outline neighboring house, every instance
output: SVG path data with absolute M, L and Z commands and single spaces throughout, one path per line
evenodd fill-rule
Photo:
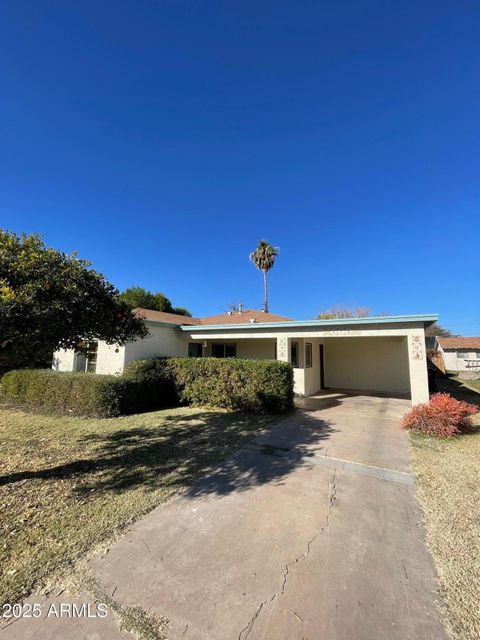
M 367 392 L 376 392 L 410 397 L 413 404 L 429 400 L 424 329 L 438 319 L 438 315 L 390 316 L 340 319 L 295 321 L 278 315 L 252 310 L 233 312 L 202 318 L 195 318 L 137 308 L 134 313 L 144 319 L 150 334 L 147 338 L 129 342 L 123 346 L 107 344 L 101 341 L 90 343 L 86 356 L 71 350 L 57 351 L 54 355 L 53 368 L 60 371 L 89 371 L 99 373 L 120 374 L 129 361 L 160 356 L 273 359 L 290 362 L 294 369 L 295 393 L 304 396 L 311 395 L 321 389 L 330 388 Z
M 437 337 L 439 351 L 442 353 L 446 371 L 463 372 L 480 372 L 480 337 Z

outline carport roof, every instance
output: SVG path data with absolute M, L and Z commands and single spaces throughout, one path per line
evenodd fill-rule
M 314 327 L 353 326 L 371 324 L 381 325 L 388 324 L 423 324 L 426 328 L 437 321 L 439 317 L 438 314 L 422 314 L 419 315 L 377 316 L 354 318 L 341 318 L 322 320 L 314 320 L 270 322 L 258 322 L 231 324 L 191 325 L 178 327 L 183 331 L 201 331 L 241 329 L 246 330 L 265 328 L 289 328 Z

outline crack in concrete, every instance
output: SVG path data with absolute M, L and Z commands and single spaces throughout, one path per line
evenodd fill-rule
M 271 597 L 261 602 L 254 614 L 247 624 L 240 632 L 238 636 L 238 640 L 247 640 L 255 623 L 264 607 L 275 600 L 275 599 L 284 595 L 288 578 L 290 571 L 290 567 L 300 563 L 308 557 L 312 545 L 316 539 L 323 535 L 329 524 L 330 516 L 336 496 L 337 489 L 336 486 L 336 469 L 334 469 L 329 484 L 329 504 L 326 518 L 324 526 L 307 542 L 306 550 L 292 561 L 286 564 L 282 582 L 281 588 L 274 593 Z

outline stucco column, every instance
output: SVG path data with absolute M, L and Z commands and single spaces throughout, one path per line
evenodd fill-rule
M 409 335 L 407 338 L 408 342 L 408 354 L 410 379 L 411 397 L 412 405 L 429 402 L 428 378 L 424 331 Z
M 277 360 L 288 362 L 289 361 L 288 352 L 288 340 L 286 336 L 278 336 L 276 340 L 277 340 L 277 348 L 276 352 L 277 356 Z

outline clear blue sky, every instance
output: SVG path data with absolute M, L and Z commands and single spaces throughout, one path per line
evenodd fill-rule
M 270 1 L 215 2 L 192 0 L 116 2 L 3 0 L 0 7 L 0 226 L 15 231 L 40 232 L 48 245 L 86 257 L 120 289 L 136 284 L 166 293 L 176 305 L 187 305 L 195 315 L 221 312 L 232 301 L 259 308 L 262 303 L 262 278 L 247 258 L 261 237 L 280 247 L 280 255 L 270 277 L 271 310 L 303 320 L 334 303 L 367 305 L 377 312 L 402 313 L 440 312 L 442 323 L 458 333 L 480 335 L 479 265 L 480 261 L 480 5 L 476 0 Z

